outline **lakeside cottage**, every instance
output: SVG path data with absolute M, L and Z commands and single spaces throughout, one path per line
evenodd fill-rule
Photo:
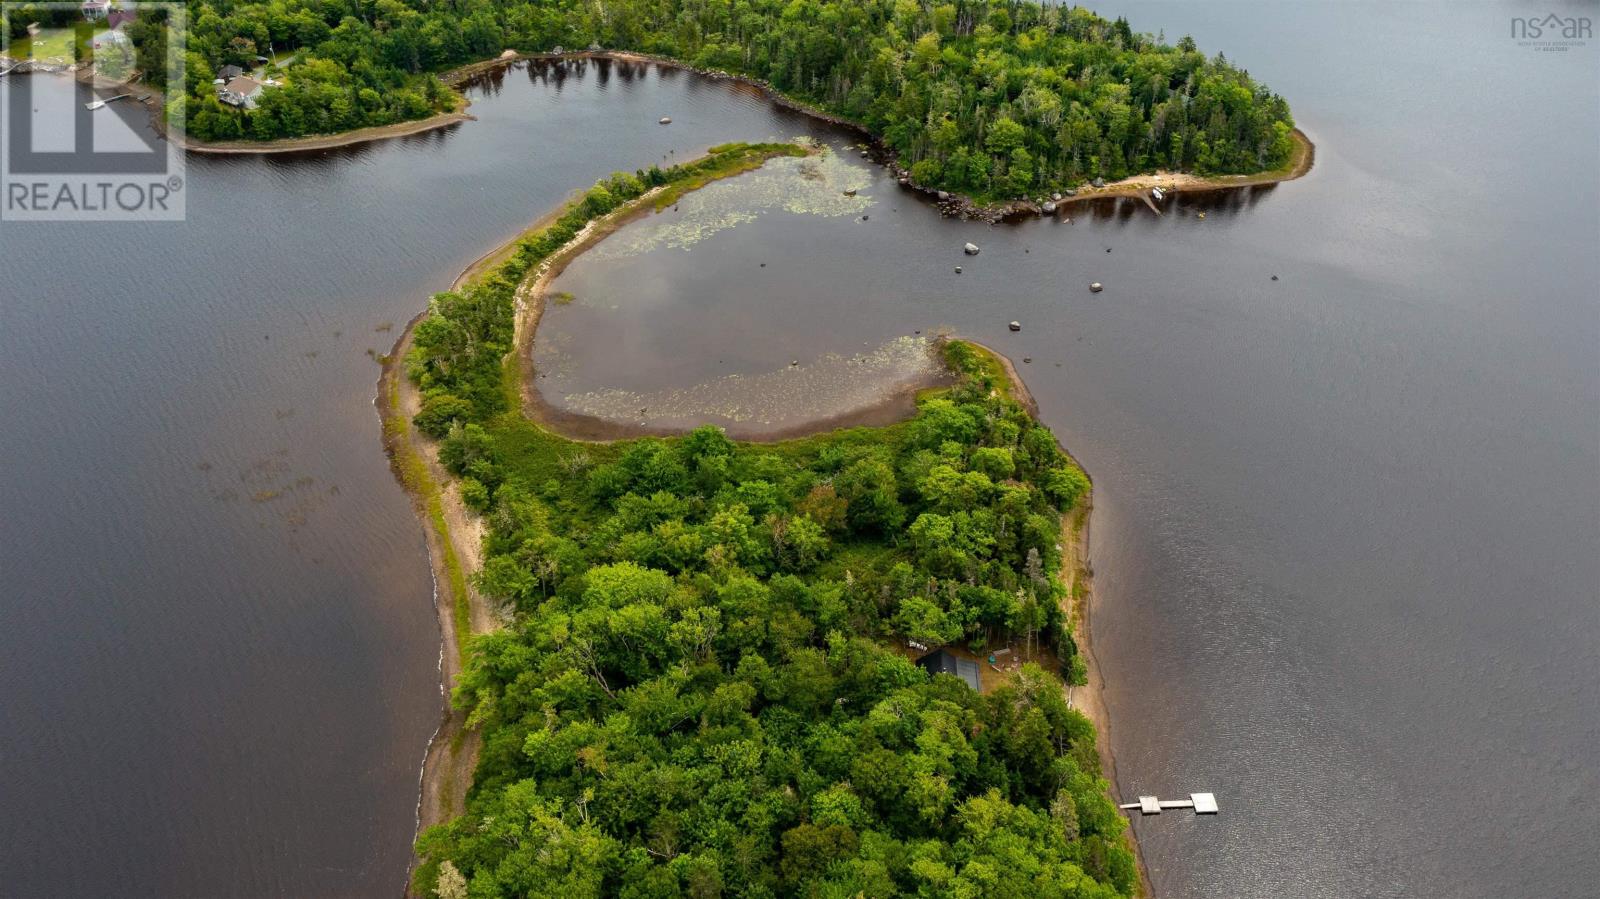
M 241 108 L 254 109 L 263 89 L 263 84 L 248 76 L 240 75 L 228 81 L 218 89 L 218 97 L 221 102 Z
M 222 84 L 226 84 L 236 78 L 245 74 L 245 70 L 241 66 L 230 64 L 222 67 L 217 71 L 216 76 Z
M 84 0 L 80 7 L 84 18 L 91 20 L 98 20 L 107 18 L 109 14 L 111 5 L 109 0 Z
M 981 692 L 979 667 L 976 662 L 958 657 L 946 650 L 941 649 L 917 659 L 916 664 L 932 674 L 944 673 L 954 675 L 966 683 L 974 690 Z

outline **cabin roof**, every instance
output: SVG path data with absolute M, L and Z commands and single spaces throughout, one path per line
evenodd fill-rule
M 933 674 L 944 673 L 956 676 L 968 684 L 972 689 L 981 691 L 979 666 L 976 662 L 958 657 L 946 650 L 941 649 L 919 658 L 916 664 Z

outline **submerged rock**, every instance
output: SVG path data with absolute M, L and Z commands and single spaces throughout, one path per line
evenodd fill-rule
M 670 117 L 664 116 L 659 119 L 659 124 L 665 125 L 671 124 L 672 120 Z

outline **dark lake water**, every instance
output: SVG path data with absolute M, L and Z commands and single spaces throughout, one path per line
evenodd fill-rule
M 577 299 L 545 320 L 570 390 L 679 388 L 872 350 L 946 325 L 1020 359 L 1043 416 L 1096 478 L 1097 638 L 1124 794 L 1216 791 L 1224 813 L 1206 820 L 1169 814 L 1135 823 L 1161 897 L 1587 895 L 1599 880 L 1600 598 L 1600 188 L 1600 45 L 1543 53 L 1510 39 L 1509 19 L 1544 7 L 1114 3 L 1101 10 L 1223 50 L 1288 97 L 1319 150 L 1311 176 L 1267 191 L 1178 201 L 1160 217 L 1126 203 L 1000 228 L 946 220 L 844 153 L 867 205 L 845 217 L 774 208 L 740 225 L 563 276 Z M 730 140 L 811 135 L 846 141 L 732 87 L 679 74 L 589 67 L 562 79 L 517 70 L 478 91 L 475 122 L 438 135 L 295 159 L 191 160 L 188 222 L 175 225 L 1 225 L 0 475 L 0 882 L 9 896 L 394 895 L 404 880 L 421 752 L 437 720 L 437 636 L 420 533 L 379 449 L 370 357 L 465 264 L 594 178 Z

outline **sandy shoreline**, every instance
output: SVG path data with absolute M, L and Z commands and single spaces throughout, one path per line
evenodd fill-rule
M 1095 725 L 1097 749 L 1101 762 L 1102 774 L 1111 784 L 1113 802 L 1118 802 L 1118 781 L 1116 763 L 1109 736 L 1109 714 L 1104 698 L 1104 683 L 1093 647 L 1092 630 L 1092 612 L 1095 602 L 1092 565 L 1089 560 L 1093 503 L 1093 484 L 1090 476 L 1091 487 L 1077 507 L 1062 517 L 1062 562 L 1059 576 L 1067 589 L 1064 611 L 1074 626 L 1074 638 L 1086 663 L 1087 685 L 1080 687 L 1066 686 L 1069 705 L 1085 715 Z M 991 347 L 968 340 L 998 361 L 1010 382 L 1014 398 L 1037 419 L 1038 405 L 1011 360 Z M 1139 873 L 1139 895 L 1148 898 L 1154 896 L 1144 857 L 1130 822 L 1126 835 L 1135 856 Z M 1058 448 L 1082 468 L 1067 448 L 1058 442 Z
M 498 59 L 463 66 L 440 75 L 440 80 L 455 93 L 457 104 L 456 109 L 421 119 L 327 135 L 318 135 L 261 142 L 253 141 L 206 142 L 189 140 L 185 134 L 169 132 L 158 109 L 152 113 L 157 128 L 164 136 L 189 153 L 217 155 L 268 155 L 340 148 L 420 134 L 451 127 L 477 118 L 466 111 L 471 105 L 470 99 L 455 89 L 463 82 L 500 64 Z
M 1199 176 L 1191 173 L 1158 171 L 1154 173 L 1131 176 L 1098 188 L 1092 187 L 1079 189 L 1074 196 L 1062 198 L 1057 208 L 1081 202 L 1117 197 L 1142 198 L 1148 196 L 1151 188 L 1160 187 L 1165 193 L 1202 192 L 1275 184 L 1298 179 L 1312 170 L 1315 158 L 1315 146 L 1298 127 L 1290 135 L 1295 146 L 1289 163 L 1282 169 L 1245 175 Z
M 465 640 L 469 634 L 487 632 L 497 626 L 493 611 L 486 599 L 471 585 L 467 575 L 481 566 L 482 523 L 465 508 L 452 478 L 438 461 L 436 444 L 417 431 L 411 420 L 420 407 L 420 394 L 404 374 L 404 355 L 409 351 L 415 326 L 427 312 L 412 318 L 384 362 L 375 403 L 383 424 L 384 442 L 393 470 L 411 498 L 422 525 L 432 575 L 434 603 L 441 634 L 439 664 L 442 705 L 440 723 L 427 747 L 419 779 L 416 834 L 460 815 L 465 809 L 465 799 L 475 768 L 481 736 L 466 726 L 466 716 L 451 705 L 449 693 L 462 669 Z
M 470 99 L 456 91 L 456 109 L 425 118 L 325 135 L 317 135 L 268 141 L 231 141 L 209 142 L 188 139 L 186 134 L 168 128 L 164 111 L 165 93 L 142 83 L 129 84 L 104 80 L 91 70 L 24 74 L 64 74 L 99 91 L 115 91 L 130 95 L 130 99 L 147 107 L 152 129 L 162 138 L 188 153 L 207 155 L 263 155 L 286 154 L 340 148 L 417 135 L 451 127 L 477 118 L 467 111 L 471 104 Z M 470 78 L 508 62 L 496 59 L 467 65 L 439 75 L 440 80 L 452 90 Z
M 317 136 L 276 141 L 270 143 L 242 141 L 208 143 L 189 140 L 183 135 L 170 132 L 158 127 L 167 139 L 188 153 L 215 155 L 269 155 L 341 148 L 425 133 L 453 126 L 477 118 L 464 110 L 471 103 L 463 96 L 461 109 L 419 120 L 361 129 L 336 135 Z
M 384 445 L 394 473 L 410 497 L 421 522 L 431 570 L 434 602 L 441 635 L 440 667 L 441 720 L 426 749 L 420 775 L 415 838 L 428 828 L 462 815 L 481 744 L 480 732 L 467 727 L 466 715 L 453 707 L 449 695 L 462 670 L 466 638 L 492 630 L 497 624 L 492 605 L 470 584 L 469 575 L 481 567 L 482 520 L 467 511 L 452 476 L 438 460 L 437 442 L 418 431 L 412 421 L 421 406 L 421 393 L 404 372 L 404 359 L 411 349 L 416 326 L 430 313 L 425 309 L 407 323 L 390 352 L 384 356 L 375 405 L 383 425 Z M 566 208 L 564 204 L 468 265 L 446 289 L 457 290 L 510 253 L 525 234 L 553 221 Z M 411 896 L 410 872 L 418 860 L 414 857 L 407 873 L 406 895 Z

